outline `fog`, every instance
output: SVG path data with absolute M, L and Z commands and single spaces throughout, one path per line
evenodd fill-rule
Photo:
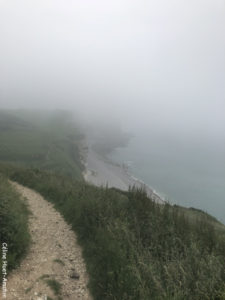
M 224 137 L 225 129 L 225 2 L 221 0 L 148 0 L 116 0 L 112 1 L 102 0 L 19 0 L 0 0 L 0 35 L 1 39 L 0 56 L 0 108 L 59 108 L 75 110 L 86 119 L 103 119 L 109 121 L 121 122 L 126 129 L 133 130 L 140 128 L 148 130 L 153 127 L 167 131 L 189 134 L 197 133 L 212 136 Z

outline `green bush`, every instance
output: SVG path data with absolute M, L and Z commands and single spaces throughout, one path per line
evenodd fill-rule
M 7 272 L 18 266 L 21 259 L 26 253 L 29 245 L 30 238 L 28 230 L 28 216 L 29 212 L 25 203 L 18 194 L 9 183 L 7 179 L 2 175 L 0 173 L 0 232 L 1 252 L 2 250 L 2 244 L 6 243 L 8 247 L 7 258 Z M 0 263 L 1 270 L 2 268 L 2 260 L 1 258 Z

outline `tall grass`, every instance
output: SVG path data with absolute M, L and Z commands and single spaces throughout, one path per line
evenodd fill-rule
M 26 253 L 29 245 L 30 238 L 28 228 L 28 215 L 29 213 L 26 205 L 24 201 L 20 196 L 12 187 L 9 183 L 7 179 L 0 172 L 0 234 L 1 250 L 2 248 L 2 244 L 6 243 L 8 248 L 7 257 L 7 270 L 10 271 L 17 266 Z M 2 259 L 0 258 L 0 269 L 2 270 Z M 0 278 L 2 278 L 2 272 L 1 273 Z M 2 258 L 2 253 L 1 254 L 1 258 Z
M 225 299 L 225 242 L 224 227 L 211 217 L 201 212 L 194 211 L 195 217 L 193 217 L 193 210 L 186 210 L 177 206 L 156 204 L 147 197 L 144 191 L 132 189 L 128 192 L 120 192 L 116 190 L 104 188 L 99 188 L 61 176 L 37 170 L 19 170 L 12 175 L 13 179 L 38 191 L 59 210 L 77 233 L 84 253 L 90 278 L 90 287 L 95 299 L 125 300 L 132 299 L 148 300 L 153 299 Z

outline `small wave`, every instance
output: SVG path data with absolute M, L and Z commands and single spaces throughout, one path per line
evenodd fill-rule
M 139 183 L 144 186 L 149 190 L 152 192 L 150 193 L 152 193 L 161 199 L 161 200 L 165 201 L 166 197 L 166 195 L 162 194 L 164 193 L 159 192 L 154 189 L 149 185 L 147 184 L 142 180 L 138 178 L 131 174 L 128 176 L 130 176 L 132 180 L 137 181 L 135 182 Z

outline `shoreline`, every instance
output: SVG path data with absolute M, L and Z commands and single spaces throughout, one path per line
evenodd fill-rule
M 151 199 L 158 203 L 162 204 L 166 201 L 151 188 L 141 180 L 137 178 L 129 172 L 128 166 L 125 164 L 120 164 L 100 155 L 91 149 L 89 147 L 85 158 L 85 170 L 83 173 L 84 178 L 87 182 L 97 186 L 107 186 L 110 188 L 114 187 L 122 190 L 127 191 L 129 188 L 134 186 L 138 188 L 143 188 Z

